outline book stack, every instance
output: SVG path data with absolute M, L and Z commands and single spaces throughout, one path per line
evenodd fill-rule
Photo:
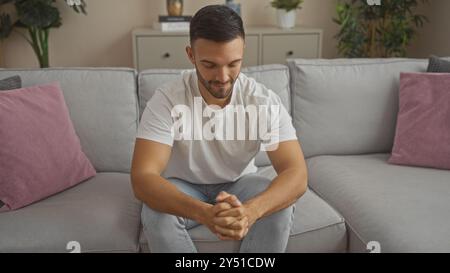
M 164 32 L 168 32 L 172 31 L 179 32 L 184 32 L 189 31 L 190 23 L 191 18 L 192 20 L 192 16 L 164 16 L 160 15 L 159 17 L 159 21 L 154 23 L 153 28 Z

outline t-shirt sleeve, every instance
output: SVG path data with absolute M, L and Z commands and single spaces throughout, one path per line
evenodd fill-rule
M 153 141 L 171 146 L 173 146 L 174 139 L 172 134 L 173 120 L 171 114 L 171 106 L 170 102 L 159 88 L 152 97 L 147 103 L 146 107 L 142 115 L 137 134 L 136 138 L 139 138 Z
M 267 132 L 264 136 L 261 145 L 261 151 L 272 151 L 278 149 L 278 144 L 287 141 L 293 140 L 297 140 L 296 131 L 292 124 L 292 119 L 282 102 L 278 95 L 271 90 L 271 94 L 269 98 L 268 109 L 270 114 L 267 123 L 268 128 Z

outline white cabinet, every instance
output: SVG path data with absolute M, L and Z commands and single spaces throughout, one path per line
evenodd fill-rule
M 278 63 L 289 58 L 316 58 L 320 57 L 319 45 L 320 41 L 320 34 L 264 34 L 262 37 L 263 42 L 262 60 L 262 64 Z
M 177 68 L 181 67 L 183 68 L 192 66 L 186 54 L 186 46 L 189 42 L 189 37 L 185 36 L 175 36 L 142 36 L 136 37 L 136 49 L 137 63 L 135 63 L 135 67 L 141 70 L 149 68 Z
M 309 28 L 295 28 L 287 30 L 271 27 L 246 27 L 246 42 L 243 65 L 250 66 L 278 63 L 284 64 L 287 58 L 321 58 L 322 44 L 322 30 Z M 135 68 L 140 71 L 147 69 L 158 68 L 193 68 L 187 56 L 185 49 L 189 42 L 189 33 L 185 32 L 163 32 L 151 29 L 137 29 L 132 32 L 134 64 Z
M 246 39 L 245 44 L 244 55 L 243 66 L 257 66 L 259 63 L 259 57 L 260 53 L 259 48 L 260 42 L 259 35 L 253 34 L 246 34 Z

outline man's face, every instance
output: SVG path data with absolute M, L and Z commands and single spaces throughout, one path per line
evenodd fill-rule
M 195 40 L 192 47 L 187 47 L 187 52 L 191 62 L 195 65 L 199 81 L 204 88 L 216 99 L 225 99 L 230 97 L 233 91 L 234 84 L 240 73 L 244 50 L 244 40 L 239 37 L 229 42 L 219 43 L 204 39 Z

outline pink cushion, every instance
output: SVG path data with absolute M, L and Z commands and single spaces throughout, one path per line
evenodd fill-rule
M 69 188 L 95 175 L 95 170 L 83 152 L 69 115 L 62 92 L 58 84 L 45 85 L 0 92 L 0 200 L 5 204 L 0 211 L 17 209 Z
M 402 73 L 400 81 L 400 106 L 397 125 L 396 135 L 392 154 L 388 163 L 396 164 L 427 167 L 442 169 L 450 169 L 450 74 L 428 73 Z

